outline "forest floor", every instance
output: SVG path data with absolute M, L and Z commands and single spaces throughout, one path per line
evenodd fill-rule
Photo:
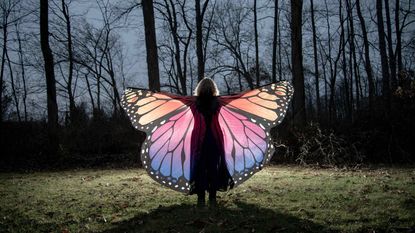
M 195 208 L 196 197 L 183 195 L 167 189 L 154 182 L 143 169 L 85 169 L 54 172 L 14 173 L 0 173 L 0 232 L 195 232 L 415 232 L 415 168 L 385 168 L 350 170 L 342 169 L 321 169 L 285 166 L 271 166 L 258 173 L 242 185 L 228 192 L 219 193 L 217 209 L 206 209 Z

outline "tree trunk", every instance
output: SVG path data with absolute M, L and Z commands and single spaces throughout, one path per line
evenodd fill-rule
M 362 34 L 363 38 L 364 46 L 365 68 L 366 74 L 367 74 L 368 84 L 369 106 L 369 114 L 373 114 L 374 96 L 374 92 L 375 88 L 373 75 L 370 58 L 370 50 L 368 37 L 364 18 L 363 17 L 360 6 L 360 0 L 357 0 L 356 3 L 358 17 L 361 25 Z
M 3 120 L 4 109 L 3 102 L 3 89 L 5 89 L 3 85 L 4 85 L 4 75 L 5 63 L 6 59 L 5 58 L 7 47 L 7 46 L 8 26 L 7 17 L 4 17 L 5 19 L 2 26 L 3 32 L 3 39 L 2 58 L 1 62 L 0 79 L 0 124 Z
M 355 53 L 354 34 L 354 27 L 352 11 L 350 0 L 346 0 L 346 7 L 348 23 L 349 48 L 349 62 L 350 84 L 350 96 L 349 117 L 349 121 L 353 123 L 353 118 L 355 102 L 354 95 L 353 84 L 355 83 L 357 86 L 357 73 L 355 69 L 356 59 Z M 355 88 L 356 96 L 356 105 L 358 101 L 358 92 L 357 88 Z
M 291 51 L 292 65 L 293 81 L 295 93 L 293 99 L 293 108 L 294 120 L 295 124 L 299 127 L 304 127 L 306 123 L 305 100 L 304 76 L 303 72 L 302 49 L 302 12 L 303 0 L 291 0 L 291 41 L 292 53 Z
M 22 45 L 19 29 L 16 23 L 16 34 L 18 42 L 18 47 L 19 61 L 21 69 L 21 74 L 23 85 L 23 97 L 22 101 L 23 103 L 24 117 L 26 123 L 28 119 L 27 108 L 27 89 L 25 71 L 24 61 Z
M 187 92 L 186 77 L 184 76 L 183 69 L 181 61 L 181 54 L 180 41 L 178 29 L 179 26 L 177 18 L 177 14 L 174 2 L 171 0 L 168 3 L 167 0 L 166 0 L 163 2 L 165 2 L 167 13 L 167 19 L 169 24 L 170 30 L 172 34 L 174 47 L 174 59 L 176 66 L 176 70 L 177 74 L 181 87 L 182 88 L 178 89 L 182 95 L 187 95 Z M 170 7 L 171 5 L 171 9 L 170 11 Z
M 388 68 L 388 63 L 386 49 L 385 37 L 384 24 L 382 12 L 382 0 L 376 0 L 376 5 L 377 23 L 378 29 L 379 47 L 381 59 L 382 81 L 382 94 L 385 102 L 386 112 L 388 116 L 389 116 L 391 105 L 390 99 L 391 95 L 390 90 L 390 80 Z
M 200 5 L 200 0 L 195 0 L 196 20 L 196 51 L 197 55 L 198 73 L 198 81 L 202 80 L 204 78 L 205 74 L 204 75 L 205 69 L 205 64 L 203 52 L 203 27 L 202 29 L 203 23 L 203 17 Z
M 350 97 L 351 93 L 350 93 L 348 76 L 347 71 L 346 47 L 346 43 L 344 23 L 342 22 L 346 21 L 343 18 L 342 0 L 340 0 L 339 10 L 339 14 L 341 23 L 341 35 L 340 42 L 342 47 L 341 51 L 342 57 L 342 68 L 344 84 L 343 89 L 344 87 L 344 94 L 345 104 L 344 108 L 345 110 L 346 119 L 350 119 L 350 106 L 351 102 L 350 101 Z
M 277 24 L 278 30 L 278 77 L 279 81 L 281 81 L 283 77 L 282 76 L 282 59 L 281 40 L 281 29 L 279 20 L 278 20 Z M 280 0 L 276 0 L 274 1 L 278 1 Z M 277 17 L 279 18 L 279 16 Z
M 391 20 L 389 6 L 389 2 L 390 1 L 386 0 L 384 1 L 385 5 L 386 19 L 387 37 L 388 49 L 389 57 L 388 55 L 389 60 L 390 74 L 390 78 L 391 86 L 392 90 L 395 90 L 397 86 L 396 67 L 396 62 L 395 55 L 393 49 L 392 31 L 391 26 Z
M 67 90 L 69 101 L 69 113 L 70 113 L 69 117 L 71 121 L 73 120 L 75 109 L 75 101 L 74 99 L 72 86 L 73 74 L 74 61 L 73 57 L 72 40 L 71 28 L 71 24 L 68 6 L 65 2 L 65 0 L 61 0 L 62 12 L 64 16 L 66 22 L 67 44 L 68 57 L 69 67 L 68 73 Z
M 395 53 L 397 58 L 398 74 L 398 83 L 399 83 L 402 77 L 402 71 L 403 67 L 402 58 L 402 42 L 401 35 L 402 33 L 400 27 L 400 19 L 399 15 L 400 9 L 400 0 L 396 0 L 395 5 L 395 20 L 396 40 L 396 46 Z
M 320 101 L 320 97 L 319 78 L 319 72 L 318 61 L 317 40 L 316 29 L 314 13 L 314 1 L 310 0 L 311 14 L 312 27 L 313 37 L 313 46 L 314 64 L 315 84 L 316 104 L 316 116 L 318 120 L 319 118 L 321 105 Z
M 95 110 L 95 105 L 93 96 L 91 86 L 89 82 L 88 75 L 89 74 L 85 74 L 85 79 L 87 86 L 87 90 L 91 101 L 92 109 Z
M 48 0 L 40 0 L 40 38 L 41 48 L 44 59 L 44 64 L 46 80 L 47 96 L 48 127 L 49 147 L 48 153 L 50 158 L 55 157 L 58 150 L 59 141 L 58 132 L 58 108 L 56 98 L 56 84 L 54 70 L 53 54 L 49 46 L 48 14 Z
M 157 45 L 155 25 L 153 5 L 153 0 L 142 0 L 142 7 L 144 20 L 145 30 L 145 35 L 147 55 L 148 80 L 149 85 L 149 89 L 153 91 L 160 91 L 160 84 L 159 71 L 158 60 Z
M 255 68 L 256 74 L 255 72 L 256 78 L 256 85 L 257 87 L 260 85 L 260 81 L 259 60 L 259 52 L 258 37 L 257 18 L 257 0 L 254 0 L 254 28 L 255 46 Z
M 21 122 L 21 118 L 19 104 L 19 100 L 17 94 L 17 90 L 16 90 L 14 77 L 13 70 L 11 64 L 10 58 L 9 57 L 7 49 L 6 52 L 6 57 L 10 74 L 10 81 L 12 92 L 13 99 L 15 103 L 17 118 L 18 116 L 18 122 Z
M 273 34 L 272 53 L 272 82 L 276 82 L 277 81 L 276 78 L 277 72 L 276 68 L 277 64 L 277 54 L 278 28 L 279 15 L 278 14 L 278 0 L 274 0 L 274 29 Z

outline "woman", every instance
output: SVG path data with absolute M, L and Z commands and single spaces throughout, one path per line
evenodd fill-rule
M 231 96 L 218 96 L 219 92 L 213 80 L 205 77 L 198 85 L 193 96 L 180 96 L 165 92 L 155 92 L 145 89 L 129 88 L 125 91 L 121 103 L 135 128 L 146 133 L 146 138 L 142 144 L 140 153 L 142 164 L 152 179 L 164 186 L 176 191 L 186 194 L 197 194 L 199 206 L 205 206 L 205 192 L 209 192 L 209 199 L 212 206 L 216 206 L 216 191 L 223 191 L 241 184 L 258 172 L 269 162 L 274 152 L 270 131 L 283 120 L 293 93 L 291 85 L 287 82 L 272 83 Z
M 191 194 L 196 193 L 198 197 L 197 206 L 205 206 L 205 194 L 207 190 L 209 194 L 209 203 L 212 207 L 216 206 L 216 193 L 218 190 L 225 191 L 234 185 L 226 167 L 226 163 L 224 158 L 223 145 L 219 142 L 222 142 L 222 135 L 220 130 L 214 130 L 218 128 L 218 117 L 219 105 L 217 97 L 219 95 L 219 91 L 214 81 L 209 78 L 205 78 L 200 81 L 195 89 L 194 94 L 196 97 L 196 108 L 203 116 L 205 124 L 205 132 L 203 136 L 203 141 L 200 149 L 195 156 L 193 173 L 191 179 L 191 186 L 192 184 Z

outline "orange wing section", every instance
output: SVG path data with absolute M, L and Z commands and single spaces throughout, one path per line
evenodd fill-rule
M 177 100 L 169 100 L 150 111 L 141 116 L 140 121 L 139 119 L 139 124 L 145 125 L 162 117 L 184 106 L 182 102 Z M 149 105 L 153 105 L 153 102 L 150 102 Z
M 134 89 L 129 88 L 125 92 L 121 102 L 128 115 L 131 119 L 136 128 L 143 130 L 148 128 L 146 126 L 155 121 L 159 120 L 165 116 L 179 109 L 187 107 L 186 102 L 188 98 L 165 93 L 154 93 L 150 91 L 146 90 Z
M 279 82 L 262 87 L 234 96 L 228 98 L 224 98 L 223 100 L 227 106 L 236 109 L 241 110 L 263 119 L 273 122 L 277 120 L 279 116 L 277 110 L 284 108 L 286 109 L 285 103 L 287 103 L 292 96 L 293 92 L 291 85 L 287 82 Z

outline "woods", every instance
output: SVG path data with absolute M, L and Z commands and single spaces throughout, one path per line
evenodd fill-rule
M 19 167 L 20 161 L 50 161 L 51 156 L 58 160 L 76 160 L 90 155 L 125 154 L 135 158 L 136 144 L 144 135 L 133 131 L 120 107 L 121 94 L 127 85 L 158 91 L 166 91 L 182 95 L 190 95 L 199 80 L 206 76 L 214 78 L 223 94 L 232 94 L 281 80 L 287 80 L 294 84 L 295 94 L 290 111 L 281 127 L 275 129 L 276 162 L 323 163 L 412 162 L 415 149 L 410 140 L 414 136 L 415 126 L 411 119 L 414 113 L 415 81 L 414 5 L 412 0 L 381 1 L 339 0 L 242 1 L 186 0 L 118 1 L 98 0 L 86 2 L 71 0 L 36 1 L 26 0 L 5 0 L 0 3 L 1 25 L 0 110 L 1 144 L 4 163 Z

